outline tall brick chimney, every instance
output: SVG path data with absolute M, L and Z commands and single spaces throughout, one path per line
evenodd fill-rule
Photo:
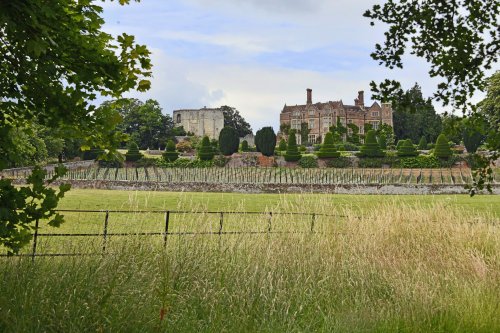
M 312 89 L 308 88 L 307 91 L 307 104 L 312 104 Z
M 364 107 L 364 91 L 358 91 L 358 95 L 357 102 L 359 106 Z

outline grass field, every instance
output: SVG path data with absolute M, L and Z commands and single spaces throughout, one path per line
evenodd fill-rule
M 288 232 L 281 234 L 257 234 L 169 236 L 167 246 L 163 247 L 162 237 L 128 237 L 110 240 L 108 254 L 103 256 L 56 258 L 18 259 L 0 258 L 0 332 L 363 332 L 500 332 L 500 196 L 362 196 L 303 194 L 284 195 L 144 192 L 71 190 L 59 206 L 65 209 L 96 209 L 220 211 L 312 212 L 339 216 L 334 218 L 317 218 L 314 233 L 308 232 L 311 220 L 273 215 L 273 228 Z M 161 230 L 162 214 L 136 214 L 126 218 L 110 213 L 110 226 L 112 230 Z M 173 221 L 172 230 L 184 228 L 200 231 L 218 229 L 218 218 L 200 214 L 193 218 L 186 214 Z M 246 219 L 225 217 L 225 228 L 265 230 L 269 217 L 265 214 Z M 67 215 L 68 222 L 60 230 L 79 231 L 90 226 L 101 230 L 103 213 L 97 214 L 95 226 L 81 214 Z M 101 237 L 85 244 L 100 251 Z
M 428 206 L 434 204 L 442 204 L 446 207 L 458 209 L 463 208 L 468 211 L 490 213 L 500 217 L 500 196 L 490 195 L 479 195 L 472 198 L 467 195 L 361 195 L 315 194 L 250 194 L 228 193 L 194 193 L 131 191 L 85 190 L 75 189 L 70 191 L 60 203 L 59 208 L 68 209 L 84 209 L 105 210 L 109 209 L 156 210 L 188 210 L 245 211 L 282 211 L 291 207 L 294 211 L 307 212 L 318 212 L 318 208 L 323 211 L 322 206 L 318 207 L 317 202 L 327 203 L 328 207 L 351 208 L 356 211 L 367 211 L 378 208 L 382 203 L 393 203 L 397 205 L 411 205 Z

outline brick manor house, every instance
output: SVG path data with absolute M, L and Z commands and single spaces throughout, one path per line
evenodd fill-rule
M 291 129 L 301 130 L 301 123 L 306 123 L 310 131 L 308 137 L 309 142 L 314 143 L 324 139 L 325 134 L 329 131 L 329 128 L 337 123 L 338 118 L 344 127 L 345 126 L 352 123 L 359 127 L 359 134 L 364 134 L 364 124 L 371 124 L 375 130 L 382 123 L 393 126 L 393 111 L 390 103 L 382 103 L 380 106 L 376 101 L 370 107 L 365 107 L 364 102 L 364 91 L 358 91 L 358 97 L 354 101 L 354 105 L 346 105 L 341 101 L 331 101 L 323 103 L 312 104 L 312 89 L 307 89 L 307 100 L 306 105 L 284 106 L 280 114 L 280 125 L 289 124 Z M 301 143 L 300 135 L 297 135 L 297 143 Z M 349 134 L 353 131 L 348 127 Z

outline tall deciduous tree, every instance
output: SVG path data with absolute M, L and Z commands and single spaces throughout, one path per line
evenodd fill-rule
M 150 53 L 145 46 L 136 44 L 133 36 L 122 34 L 115 39 L 101 30 L 104 22 L 101 16 L 103 9 L 93 0 L 80 1 L 72 0 L 49 1 L 41 0 L 20 0 L 16 1 L 0 1 L 0 52 L 2 59 L 0 67 L 0 170 L 6 166 L 7 158 L 18 155 L 13 133 L 28 127 L 30 123 L 38 123 L 65 137 L 81 137 L 85 147 L 98 146 L 110 148 L 110 153 L 117 152 L 114 148 L 117 142 L 121 141 L 123 135 L 113 130 L 121 118 L 111 107 L 99 110 L 92 103 L 99 95 L 117 98 L 123 93 L 131 89 L 142 91 L 149 89 L 150 83 L 146 78 L 151 75 Z M 50 219 L 54 225 L 61 224 L 62 218 L 53 211 L 67 188 L 61 187 L 59 193 L 45 187 L 42 172 L 35 170 L 31 181 L 32 187 L 13 187 L 9 179 L 0 179 L 0 205 L 3 209 L 0 219 L 0 243 L 14 252 L 29 241 L 32 224 L 35 220 Z M 45 209 L 34 215 L 30 213 L 29 201 Z M 130 0 L 118 0 L 123 5 Z M 58 176 L 64 172 L 59 170 Z
M 165 147 L 168 139 L 174 137 L 174 125 L 171 116 L 162 114 L 162 109 L 159 103 L 155 100 L 149 99 L 144 102 L 134 99 L 120 99 L 120 100 L 109 102 L 105 102 L 104 105 L 114 104 L 122 117 L 124 121 L 116 127 L 117 129 L 129 135 L 133 141 L 137 143 L 140 149 L 155 149 Z
M 239 137 L 243 137 L 247 135 L 252 133 L 252 129 L 249 123 L 241 116 L 239 112 L 236 108 L 224 105 L 220 107 L 223 112 L 224 116 L 224 127 L 231 127 L 235 129 Z
M 466 113 L 477 109 L 469 99 L 477 90 L 484 91 L 487 85 L 487 73 L 498 60 L 500 49 L 498 23 L 500 8 L 497 0 L 456 0 L 452 1 L 430 0 L 410 0 L 397 2 L 393 0 L 388 0 L 382 5 L 375 5 L 363 15 L 370 18 L 373 26 L 377 20 L 388 25 L 384 45 L 376 44 L 375 49 L 371 56 L 381 64 L 392 69 L 396 67 L 403 68 L 402 56 L 408 48 L 410 53 L 426 60 L 430 64 L 429 76 L 440 79 L 434 97 L 445 105 L 452 105 Z M 401 89 L 400 83 L 393 80 L 386 80 L 380 84 L 371 82 L 374 99 L 388 100 L 393 94 Z M 477 178 L 470 190 L 471 195 L 483 188 L 487 179 L 492 180 L 490 163 L 484 163 L 477 174 Z M 488 134 L 487 142 L 493 142 L 492 146 L 499 146 L 498 130 Z M 490 162 L 499 156 L 495 153 L 489 157 Z M 491 190 L 491 181 L 486 186 Z
M 498 41 L 498 16 L 500 12 L 497 0 L 456 0 L 452 1 L 432 0 L 414 0 L 400 1 L 388 0 L 383 4 L 374 6 L 363 15 L 371 20 L 371 25 L 378 21 L 388 25 L 383 46 L 377 43 L 371 56 L 381 64 L 392 69 L 396 67 L 403 68 L 403 56 L 407 50 L 412 54 L 425 59 L 430 65 L 429 76 L 444 80 L 438 84 L 434 97 L 443 101 L 445 105 L 451 104 L 465 110 L 470 103 L 469 99 L 477 89 L 484 90 L 486 86 L 486 73 L 498 59 L 500 48 Z M 372 81 L 372 88 L 377 95 L 374 99 L 385 99 L 392 88 L 398 89 L 400 86 L 398 82 L 386 80 L 381 86 Z

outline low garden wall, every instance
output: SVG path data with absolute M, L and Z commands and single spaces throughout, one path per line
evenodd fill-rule
M 206 192 L 249 193 L 321 193 L 344 194 L 386 194 L 390 195 L 417 194 L 466 194 L 467 192 L 462 185 L 440 184 L 425 185 L 423 184 L 382 184 L 384 185 L 372 184 L 357 185 L 349 184 L 316 184 L 312 185 L 280 184 L 238 183 L 210 183 L 198 182 L 186 183 L 188 182 L 178 183 L 139 181 L 86 180 L 64 180 L 59 183 L 70 183 L 73 188 L 92 189 L 125 190 L 161 191 L 178 192 Z M 496 183 L 493 187 L 493 194 L 500 194 L 500 185 Z

